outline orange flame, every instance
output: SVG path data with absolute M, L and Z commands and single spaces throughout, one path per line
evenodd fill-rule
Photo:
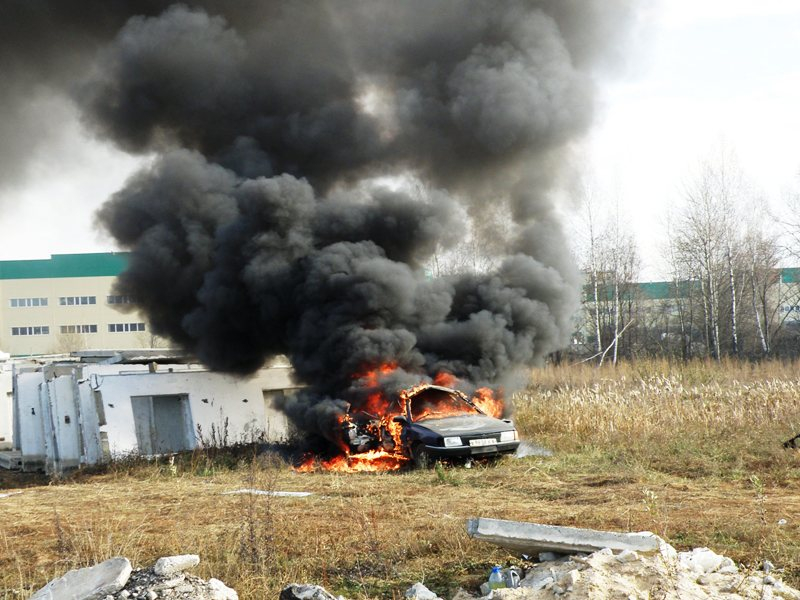
M 504 410 L 504 403 L 501 396 L 501 392 L 498 392 L 497 398 L 491 389 L 484 387 L 476 390 L 473 396 L 472 401 L 479 409 L 488 415 L 497 418 L 502 418 Z
M 378 439 L 386 439 L 385 431 L 395 444 L 393 450 L 379 449 L 353 454 L 344 439 L 339 441 L 341 453 L 327 460 L 311 455 L 304 457 L 300 465 L 293 468 L 297 472 L 306 473 L 321 470 L 349 473 L 364 472 L 393 471 L 398 470 L 410 462 L 409 453 L 403 444 L 401 436 L 403 424 L 392 421 L 395 416 L 405 415 L 410 399 L 431 384 L 423 382 L 400 392 L 399 401 L 388 398 L 380 389 L 381 376 L 389 375 L 398 368 L 397 362 L 378 365 L 374 368 L 355 374 L 353 378 L 362 382 L 365 388 L 376 390 L 368 394 L 367 399 L 358 409 L 375 417 L 376 421 L 367 425 L 367 431 Z M 472 401 L 482 412 L 499 418 L 503 412 L 503 402 L 501 396 L 496 397 L 490 388 L 481 388 L 476 391 Z M 458 379 L 450 373 L 440 372 L 432 379 L 435 385 L 451 388 L 457 385 Z M 436 407 L 435 413 L 437 417 L 464 413 L 456 403 Z M 342 426 L 351 421 L 350 415 L 344 415 L 338 420 Z M 424 414 L 434 414 L 426 410 Z M 461 392 L 456 392 L 465 399 Z

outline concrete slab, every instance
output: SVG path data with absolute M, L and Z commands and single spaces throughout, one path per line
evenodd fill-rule
M 70 571 L 63 576 L 52 581 L 35 593 L 30 600 L 101 600 L 122 590 L 129 579 L 132 569 L 129 559 L 122 557 L 116 557 L 94 566 Z
M 298 497 L 296 498 L 307 497 L 313 494 L 310 492 L 282 491 L 263 490 L 246 488 L 232 491 L 222 492 L 222 495 L 237 495 L 246 494 L 279 497 Z
M 657 552 L 664 540 L 649 532 L 635 533 L 622 533 L 521 522 L 482 518 L 476 518 L 467 520 L 467 532 L 469 536 L 481 541 L 485 541 L 523 554 L 535 555 L 540 552 L 555 552 L 566 554 L 581 552 L 591 553 L 606 548 L 616 551 L 629 550 L 640 552 Z

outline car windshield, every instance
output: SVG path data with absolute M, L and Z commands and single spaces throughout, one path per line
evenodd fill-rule
M 410 405 L 411 419 L 415 422 L 426 420 L 466 414 L 477 415 L 482 414 L 468 403 L 455 394 L 436 389 L 426 389 L 411 398 Z

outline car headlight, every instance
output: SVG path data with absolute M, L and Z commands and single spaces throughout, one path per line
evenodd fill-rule
M 444 437 L 444 447 L 452 447 L 461 446 L 462 442 L 460 437 L 455 436 L 453 437 Z
M 500 433 L 500 442 L 509 442 L 513 441 L 518 440 L 518 433 L 515 429 L 510 431 L 505 431 Z

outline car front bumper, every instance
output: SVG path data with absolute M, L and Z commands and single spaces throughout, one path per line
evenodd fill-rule
M 433 457 L 440 457 L 444 458 L 451 457 L 461 457 L 482 456 L 511 453 L 517 450 L 520 443 L 519 439 L 509 442 L 499 442 L 495 444 L 484 446 L 457 446 L 453 447 L 433 446 L 425 445 L 425 449 L 428 454 Z

